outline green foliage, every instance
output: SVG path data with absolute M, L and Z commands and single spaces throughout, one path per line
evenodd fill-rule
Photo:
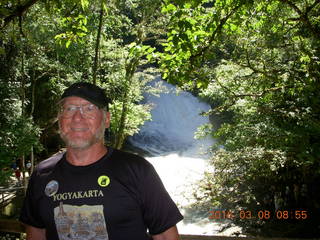
M 223 27 L 227 27 L 232 31 L 236 31 L 237 25 L 229 22 L 229 18 L 236 14 L 241 8 L 245 1 L 205 1 L 179 1 L 165 5 L 161 11 L 170 14 L 170 21 L 169 30 L 167 34 L 167 41 L 163 45 L 165 48 L 163 53 L 159 54 L 161 68 L 163 72 L 163 77 L 172 83 L 185 86 L 189 88 L 206 88 L 208 84 L 207 72 L 202 69 L 209 47 L 217 43 L 218 34 L 222 31 Z
M 42 147 L 39 142 L 39 136 L 41 132 L 39 128 L 34 126 L 33 120 L 20 117 L 16 119 L 12 119 L 9 126 L 6 129 L 6 131 L 1 131 L 1 149 L 2 149 L 0 157 L 2 159 L 6 162 L 14 162 L 14 160 L 20 157 L 29 153 L 32 146 L 36 148 L 37 150 L 41 150 Z
M 313 1 L 204 1 L 190 8 L 191 1 L 169 1 L 162 10 L 167 13 L 171 13 L 169 31 L 164 53 L 160 55 L 160 62 L 164 77 L 170 81 L 192 89 L 200 88 L 202 97 L 209 100 L 213 107 L 208 113 L 214 119 L 213 126 L 217 143 L 212 161 L 215 171 L 206 174 L 207 178 L 203 182 L 202 192 L 197 194 L 214 203 L 234 209 L 277 209 L 276 205 L 281 201 L 281 209 L 307 208 L 313 215 L 309 223 L 308 234 L 298 236 L 314 236 L 318 220 L 314 213 L 319 211 L 319 205 L 314 201 L 320 196 L 315 193 L 314 185 L 320 179 L 319 150 L 320 123 L 319 116 L 320 103 L 319 99 L 320 79 L 319 24 L 318 20 L 320 3 Z M 244 224 L 248 226 L 258 224 L 255 219 Z M 199 134 L 208 131 L 209 126 L 205 126 Z M 283 236 L 291 236 L 289 231 Z M 306 195 L 313 198 L 306 199 Z
M 107 90 L 107 94 L 112 101 L 111 110 L 111 123 L 112 145 L 119 141 L 120 146 L 126 138 L 138 132 L 139 128 L 145 121 L 150 119 L 150 106 L 139 103 L 143 100 L 142 93 L 146 91 L 146 84 L 153 79 L 153 75 L 147 71 L 139 73 L 135 73 L 135 69 L 134 64 L 138 64 L 141 60 L 141 57 L 147 54 L 152 53 L 153 49 L 148 46 L 137 46 L 135 42 L 125 47 L 121 47 L 121 43 L 113 40 L 101 41 L 101 61 L 102 65 L 99 73 L 99 77 L 103 87 Z M 123 114 L 125 114 L 125 118 L 123 119 Z
M 138 45 L 134 42 L 128 46 L 129 48 L 129 57 L 133 58 L 137 58 L 139 59 L 143 57 L 146 57 L 149 63 L 152 59 L 153 61 L 153 53 L 155 49 L 147 45 Z
M 150 110 L 151 110 L 150 106 L 146 105 L 136 104 L 132 103 L 128 103 L 128 111 L 126 120 L 125 125 L 124 133 L 125 138 L 129 136 L 133 136 L 134 134 L 139 132 L 140 128 L 139 127 L 143 125 L 145 121 L 150 120 L 151 118 Z M 111 120 L 111 128 L 110 128 L 112 133 L 116 133 L 119 129 L 119 115 L 122 111 L 122 102 L 116 101 L 114 101 L 110 108 L 110 112 L 112 117 Z
M 213 173 L 206 173 L 207 183 L 211 184 L 210 188 L 203 192 L 208 197 L 215 203 L 227 207 L 234 209 L 255 209 L 257 205 L 265 206 L 265 199 L 263 198 L 267 196 L 272 197 L 272 191 L 276 191 L 276 178 L 286 161 L 285 153 L 275 150 L 269 150 L 259 147 L 255 148 L 251 147 L 245 147 L 236 151 L 229 151 L 222 149 L 215 152 L 215 155 L 212 159 L 212 163 L 216 169 Z M 274 189 L 270 190 L 272 186 Z
M 56 40 L 61 46 L 64 42 L 67 49 L 68 48 L 72 42 L 83 42 L 83 39 L 85 35 L 86 37 L 88 31 L 86 27 L 87 23 L 87 19 L 84 15 L 79 15 L 73 18 L 71 17 L 62 18 L 60 26 L 65 29 L 65 32 L 57 35 L 55 37 Z
M 19 99 L 15 99 L 14 95 L 8 96 L 8 92 L 13 94 L 17 90 L 1 82 L 1 100 L 0 109 L 1 113 L 0 118 L 1 118 L 0 131 L 0 170 L 0 185 L 6 182 L 12 172 L 10 168 L 11 164 L 24 155 L 29 155 L 32 146 L 38 151 L 42 151 L 42 146 L 39 141 L 39 137 L 41 132 L 39 127 L 35 125 L 33 120 L 27 117 L 20 116 L 22 112 L 21 105 Z
M 0 7 L 0 11 L 10 10 L 6 16 L 1 14 L 0 19 L 4 19 L 20 7 L 25 8 L 20 23 L 14 20 L 19 18 L 18 14 L 7 22 L 1 33 L 2 40 L 0 48 L 3 54 L 2 63 L 7 66 L 1 73 L 3 81 L 9 84 L 9 80 L 17 84 L 17 94 L 17 103 L 22 103 L 20 115 L 29 116 L 33 119 L 34 123 L 42 129 L 41 140 L 46 146 L 47 154 L 60 144 L 56 139 L 57 131 L 55 106 L 64 88 L 74 82 L 81 81 L 92 81 L 93 71 L 92 64 L 97 50 L 98 62 L 97 83 L 106 89 L 115 104 L 111 106 L 115 119 L 120 116 L 120 121 L 113 121 L 112 127 L 113 135 L 119 134 L 119 147 L 126 137 L 135 133 L 145 120 L 150 118 L 150 107 L 139 104 L 146 84 L 149 80 L 151 75 L 147 73 L 142 75 L 137 72 L 138 67 L 152 61 L 154 48 L 144 43 L 158 35 L 161 28 L 163 19 L 158 8 L 160 1 L 152 1 L 148 0 L 140 1 L 116 1 L 106 2 L 101 0 L 91 1 L 84 0 L 80 1 L 71 0 L 63 1 L 45 1 L 32 2 L 32 6 L 27 6 L 27 2 L 14 3 L 10 1 L 5 2 Z M 101 45 L 97 44 L 98 23 L 102 23 L 101 34 Z M 9 111 L 8 116 L 12 116 L 13 112 Z

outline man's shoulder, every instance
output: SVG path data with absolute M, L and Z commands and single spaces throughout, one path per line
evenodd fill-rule
M 50 157 L 38 163 L 37 168 L 36 168 L 39 173 L 43 173 L 51 171 L 63 157 L 65 153 L 65 151 L 61 151 L 57 153 L 56 153 Z
M 138 195 L 144 190 L 140 189 L 146 184 L 152 184 L 151 180 L 147 183 L 144 181 L 151 176 L 155 176 L 156 172 L 152 164 L 143 157 L 136 154 L 120 150 L 113 149 L 111 156 L 110 163 L 108 170 L 111 176 L 119 182 L 124 186 L 129 189 L 129 191 L 135 194 L 138 192 L 140 192 Z
M 129 152 L 121 150 L 113 149 L 112 152 L 112 158 L 114 159 L 114 163 L 120 166 L 124 167 L 124 166 L 136 168 L 136 167 L 141 168 L 139 167 L 148 168 L 152 166 L 150 162 L 149 162 L 143 157 L 134 153 Z

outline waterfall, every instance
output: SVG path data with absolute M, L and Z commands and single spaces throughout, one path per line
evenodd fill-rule
M 178 206 L 184 216 L 184 220 L 178 224 L 179 233 L 184 234 L 209 235 L 230 235 L 241 230 L 237 227 L 225 228 L 230 222 L 224 221 L 215 222 L 209 219 L 210 205 L 206 206 L 199 206 L 193 195 L 194 190 L 197 188 L 197 182 L 203 178 L 203 174 L 205 170 L 213 171 L 212 167 L 208 162 L 209 155 L 205 153 L 213 143 L 213 139 L 208 138 L 197 140 L 193 137 L 198 127 L 209 122 L 209 118 L 200 114 L 209 110 L 210 106 L 188 92 L 180 91 L 179 93 L 174 86 L 163 81 L 157 77 L 150 85 L 161 85 L 167 89 L 158 96 L 149 94 L 145 95 L 145 102 L 153 106 L 152 113 L 152 120 L 145 123 L 142 127 L 139 133 L 129 139 L 130 144 L 148 153 L 147 160 L 152 163 L 162 180 L 167 190 Z M 221 232 L 220 229 L 227 229 Z
M 195 140 L 194 135 L 198 127 L 209 122 L 208 117 L 200 116 L 201 113 L 209 110 L 210 106 L 188 92 L 181 91 L 177 92 L 177 88 L 157 78 L 150 84 L 154 85 L 161 84 L 167 89 L 157 97 L 148 93 L 145 97 L 145 103 L 152 104 L 152 120 L 145 123 L 140 132 L 129 139 L 129 141 L 132 145 L 149 153 L 150 157 L 145 158 L 152 163 L 162 180 L 167 190 L 178 206 L 184 216 L 184 220 L 178 224 L 179 232 L 185 234 L 206 234 L 210 235 L 217 234 L 221 227 L 221 223 L 214 223 L 208 219 L 209 209 L 205 208 L 193 207 L 197 201 L 192 194 L 197 185 L 197 183 L 203 176 L 204 171 L 211 167 L 207 163 L 208 155 L 204 154 L 209 147 L 213 144 L 213 140 L 208 138 L 200 140 Z
M 145 97 L 145 102 L 153 106 L 152 112 L 152 120 L 145 123 L 140 132 L 129 139 L 130 143 L 134 146 L 144 150 L 145 151 L 154 156 L 160 156 L 167 155 L 171 153 L 177 153 L 186 156 L 199 156 L 202 152 L 204 146 L 208 147 L 212 142 L 208 139 L 204 140 L 197 140 L 194 138 L 194 134 L 199 126 L 209 122 L 208 117 L 204 117 L 200 115 L 202 112 L 206 112 L 210 109 L 209 105 L 201 101 L 190 93 L 185 91 L 177 92 L 177 89 L 172 85 L 165 82 L 158 78 L 150 84 L 155 85 L 161 83 L 166 90 L 158 96 L 147 94 Z

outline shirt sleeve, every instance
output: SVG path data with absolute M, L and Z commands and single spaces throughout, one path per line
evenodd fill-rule
M 176 205 L 169 195 L 164 186 L 160 178 L 152 165 L 150 164 L 143 176 L 143 182 L 141 186 L 143 206 L 143 217 L 151 235 L 159 234 L 174 226 L 183 219 L 183 217 L 180 212 Z
M 19 220 L 23 223 L 39 228 L 43 228 L 45 227 L 39 213 L 39 204 L 38 206 L 40 191 L 35 187 L 41 183 L 37 183 L 36 178 L 36 170 L 31 176 L 29 180 L 29 182 L 27 190 L 22 209 L 21 210 L 20 216 Z

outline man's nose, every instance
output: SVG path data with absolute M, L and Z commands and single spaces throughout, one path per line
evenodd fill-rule
M 82 110 L 81 108 L 77 108 L 77 109 L 73 115 L 73 120 L 79 120 L 83 119 L 83 115 Z

